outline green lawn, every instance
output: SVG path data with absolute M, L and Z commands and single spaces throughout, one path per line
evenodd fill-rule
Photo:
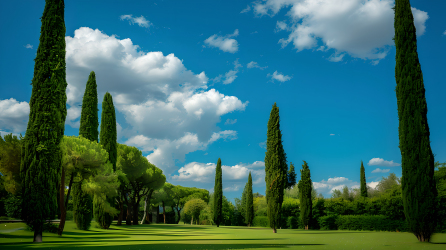
M 229 227 L 177 225 L 165 225 L 161 224 L 153 225 L 121 226 L 112 225 L 111 229 L 105 230 L 92 227 L 90 231 L 83 231 L 75 229 L 75 224 L 71 221 L 66 223 L 64 235 L 60 237 L 55 234 L 44 233 L 42 244 L 32 244 L 33 232 L 22 230 L 7 233 L 4 228 L 11 229 L 24 227 L 24 223 L 0 224 L 0 250 L 33 248 L 56 249 L 120 249 L 168 249 L 172 250 L 181 249 L 328 249 L 332 250 L 340 249 L 446 249 L 446 234 L 437 234 L 433 236 L 432 243 L 419 243 L 414 235 L 410 233 L 392 232 L 348 231 L 308 231 L 292 229 L 279 229 L 277 234 L 273 234 L 272 229 L 264 228 Z

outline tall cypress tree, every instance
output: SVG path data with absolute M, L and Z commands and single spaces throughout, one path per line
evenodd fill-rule
M 288 183 L 287 184 L 287 188 L 292 188 L 296 183 L 296 175 L 295 171 L 294 166 L 291 162 L 290 164 L 290 168 L 287 174 Z
M 306 162 L 304 161 L 304 165 L 302 165 L 302 169 L 300 170 L 301 174 L 301 179 L 298 184 L 300 201 L 300 214 L 301 220 L 305 226 L 305 230 L 308 230 L 308 225 L 309 225 L 312 218 L 312 199 L 311 195 L 312 189 L 312 184 L 310 172 L 309 168 Z
M 283 199 L 283 191 L 287 185 L 287 171 L 286 156 L 282 144 L 282 137 L 280 129 L 280 124 L 279 109 L 274 102 L 268 123 L 267 138 L 267 151 L 265 154 L 265 174 L 266 188 L 267 212 L 270 223 L 270 227 L 272 228 L 275 234 L 280 224 L 280 215 Z
M 112 96 L 107 92 L 104 96 L 102 105 L 101 122 L 100 139 L 100 143 L 103 147 L 109 154 L 109 160 L 113 166 L 113 171 L 116 171 L 117 153 L 117 138 L 116 119 L 115 108 L 114 108 Z M 114 217 L 104 211 L 104 206 L 105 196 L 102 197 L 95 197 L 94 202 L 94 209 L 95 219 L 102 228 L 107 229 L 111 224 Z M 114 198 L 108 198 L 107 201 L 113 208 L 114 204 Z
M 248 187 L 248 183 L 246 183 L 242 194 L 241 205 L 241 211 L 240 211 L 243 218 L 243 222 L 246 224 L 248 224 L 246 214 L 246 204 Z
M 22 185 L 22 219 L 34 230 L 34 242 L 42 242 L 43 225 L 47 219 L 54 218 L 57 211 L 57 185 L 60 172 L 62 156 L 59 144 L 64 135 L 65 121 L 67 112 L 66 107 L 66 69 L 65 56 L 66 52 L 64 14 L 64 0 L 46 0 L 45 6 L 41 20 L 41 32 L 34 69 L 34 75 L 32 81 L 32 95 L 29 103 L 30 107 L 29 119 L 22 149 L 21 173 Z
M 365 169 L 363 165 L 363 163 L 361 160 L 360 175 L 360 185 L 361 197 L 366 197 L 368 196 L 367 191 L 366 180 L 365 173 Z
M 223 196 L 222 185 L 222 174 L 221 163 L 221 159 L 219 158 L 217 163 L 216 170 L 215 182 L 214 191 L 214 221 L 218 228 L 222 220 L 222 200 Z
M 253 218 L 254 218 L 253 201 L 252 182 L 251 171 L 249 174 L 248 181 L 248 185 L 246 203 L 246 218 L 248 226 L 249 228 L 252 224 Z
M 98 104 L 97 87 L 94 70 L 92 71 L 89 76 L 83 98 L 80 122 L 79 135 L 92 141 L 98 142 Z M 87 230 L 89 229 L 93 215 L 93 200 L 91 196 L 82 190 L 82 177 L 78 175 L 78 181 L 74 186 L 73 193 L 74 219 L 77 225 L 78 229 Z
M 429 241 L 436 225 L 436 217 L 435 200 L 437 193 L 434 178 L 434 161 L 429 138 L 430 134 L 427 119 L 427 105 L 425 95 L 425 91 L 422 74 L 417 52 L 416 30 L 409 0 L 395 0 L 395 12 L 394 27 L 395 31 L 396 61 L 395 74 L 399 124 L 399 146 L 402 157 L 402 191 L 404 211 L 409 228 L 420 241 Z

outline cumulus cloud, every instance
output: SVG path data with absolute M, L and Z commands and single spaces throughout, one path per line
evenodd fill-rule
M 290 29 L 289 28 L 286 22 L 282 21 L 277 21 L 276 26 L 276 30 L 274 31 L 278 32 L 284 30 L 286 31 Z
M 262 67 L 257 64 L 259 63 L 252 61 L 251 62 L 247 64 L 247 68 L 258 68 L 262 70 L 267 68 L 267 66 Z
M 237 119 L 227 119 L 225 123 L 225 125 L 231 125 L 236 123 L 237 121 Z
M 369 166 L 375 165 L 379 166 L 392 167 L 399 166 L 402 165 L 398 163 L 394 163 L 392 159 L 392 161 L 387 161 L 381 158 L 372 158 L 368 163 Z
M 392 9 L 395 0 L 320 0 L 316 1 L 296 0 L 265 0 L 255 2 L 253 6 L 253 10 L 256 15 L 261 16 L 266 15 L 271 17 L 275 15 L 283 8 L 289 8 L 288 15 L 290 23 L 288 26 L 290 34 L 287 38 L 283 38 L 278 41 L 285 48 L 289 43 L 293 43 L 294 47 L 298 52 L 307 49 L 318 47 L 320 42 L 329 49 L 333 49 L 337 52 L 345 52 L 352 57 L 357 58 L 375 60 L 383 59 L 394 44 L 392 38 L 394 35 L 394 13 Z M 417 36 L 423 35 L 425 31 L 425 22 L 429 18 L 427 12 L 422 11 L 412 7 Z M 340 61 L 338 56 L 331 61 Z M 275 26 L 283 27 L 283 22 Z
M 237 40 L 230 38 L 233 37 L 237 37 L 239 33 L 238 29 L 236 29 L 233 34 L 231 34 L 224 36 L 219 36 L 215 34 L 206 39 L 204 42 L 207 46 L 211 47 L 215 47 L 225 52 L 234 53 L 238 51 L 238 44 Z
M 241 13 L 245 13 L 250 11 L 251 9 L 251 8 L 248 4 L 247 7 L 240 12 Z
M 337 62 L 342 61 L 342 60 L 345 55 L 346 54 L 339 54 L 335 53 L 331 55 L 328 60 L 333 62 Z
M 272 81 L 277 80 L 281 82 L 284 82 L 290 80 L 292 77 L 285 75 L 281 74 L 283 73 L 278 73 L 278 71 L 276 71 L 271 75 L 269 74 L 267 75 L 269 78 L 270 76 Z
M 367 187 L 368 186 L 372 188 L 375 189 L 376 187 L 379 183 L 378 181 L 374 181 L 376 182 L 371 182 L 367 183 Z
M 386 173 L 390 171 L 390 169 L 383 169 L 377 168 L 370 173 Z
M 221 80 L 224 85 L 232 83 L 237 77 L 237 73 L 240 71 L 237 69 L 243 66 L 238 62 L 238 58 L 233 62 L 234 66 L 234 69 L 230 70 L 229 71 L 225 73 L 224 79 L 223 81 L 223 77 L 221 74 L 216 77 L 213 79 L 211 80 L 215 83 L 221 82 Z
M 333 191 L 333 190 L 337 189 L 338 190 L 342 190 L 343 187 L 346 186 L 350 188 L 355 188 L 359 187 L 359 183 L 348 179 L 349 178 L 343 177 L 335 177 L 333 178 L 329 178 L 327 181 L 323 180 L 319 182 L 313 182 L 313 185 L 315 189 L 316 189 L 318 193 L 322 193 L 325 196 L 330 196 Z
M 33 49 L 33 45 L 28 44 L 24 46 L 25 48 L 29 49 Z
M 121 15 L 120 18 L 122 20 L 129 20 L 129 23 L 132 24 L 137 24 L 141 27 L 149 28 L 152 24 L 151 22 L 146 19 L 145 18 L 144 16 L 138 17 L 134 17 L 131 15 Z
M 29 118 L 29 114 L 30 110 L 29 103 L 25 102 L 20 102 L 13 98 L 8 99 L 0 100 L 0 131 L 4 131 L 16 133 L 25 132 Z

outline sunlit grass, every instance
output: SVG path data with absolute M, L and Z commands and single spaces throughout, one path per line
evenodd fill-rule
M 311 230 L 307 231 L 294 229 L 279 229 L 277 234 L 273 234 L 272 229 L 266 228 L 258 228 L 215 226 L 168 225 L 160 224 L 153 225 L 119 226 L 114 225 L 108 230 L 100 229 L 93 227 L 88 231 L 76 230 L 74 222 L 68 221 L 65 226 L 65 231 L 62 237 L 49 233 L 43 233 L 43 243 L 39 244 L 32 243 L 33 232 L 21 230 L 10 233 L 5 233 L 0 228 L 0 249 L 24 249 L 33 248 L 56 249 L 89 249 L 93 248 L 112 249 L 237 249 L 415 249 L 446 249 L 446 234 L 436 234 L 432 239 L 433 243 L 419 243 L 414 235 L 410 233 L 357 231 L 327 231 Z M 24 227 L 24 223 L 13 223 L 18 225 L 6 225 L 12 227 Z M 5 227 L 3 223 L 0 227 Z

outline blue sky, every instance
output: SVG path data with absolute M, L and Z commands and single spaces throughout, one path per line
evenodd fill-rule
M 65 1 L 65 8 L 68 115 L 65 130 L 65 135 L 78 135 L 81 102 L 89 72 L 95 71 L 99 97 L 99 111 L 106 90 L 112 94 L 117 113 L 118 142 L 138 147 L 149 160 L 164 171 L 170 183 L 213 190 L 216 161 L 222 159 L 224 195 L 230 199 L 241 196 L 249 171 L 253 172 L 254 192 L 265 193 L 264 161 L 267 124 L 272 105 L 276 102 L 279 107 L 284 148 L 289 162 L 294 162 L 299 180 L 302 161 L 307 161 L 316 190 L 328 198 L 333 189 L 344 186 L 355 187 L 359 185 L 360 161 L 364 162 L 368 184 L 374 187 L 380 179 L 391 173 L 401 176 L 401 155 L 398 146 L 398 121 L 394 74 L 395 64 L 395 49 L 393 41 L 393 0 L 322 0 L 314 1 L 292 0 L 242 1 L 99 1 Z M 28 118 L 34 62 L 39 41 L 44 0 L 2 1 L 0 5 L 1 40 L 0 83 L 0 132 L 25 133 Z M 446 2 L 441 0 L 411 0 L 418 39 L 418 50 L 426 91 L 431 145 L 436 161 L 446 162 L 446 147 L 444 81 L 446 29 Z

